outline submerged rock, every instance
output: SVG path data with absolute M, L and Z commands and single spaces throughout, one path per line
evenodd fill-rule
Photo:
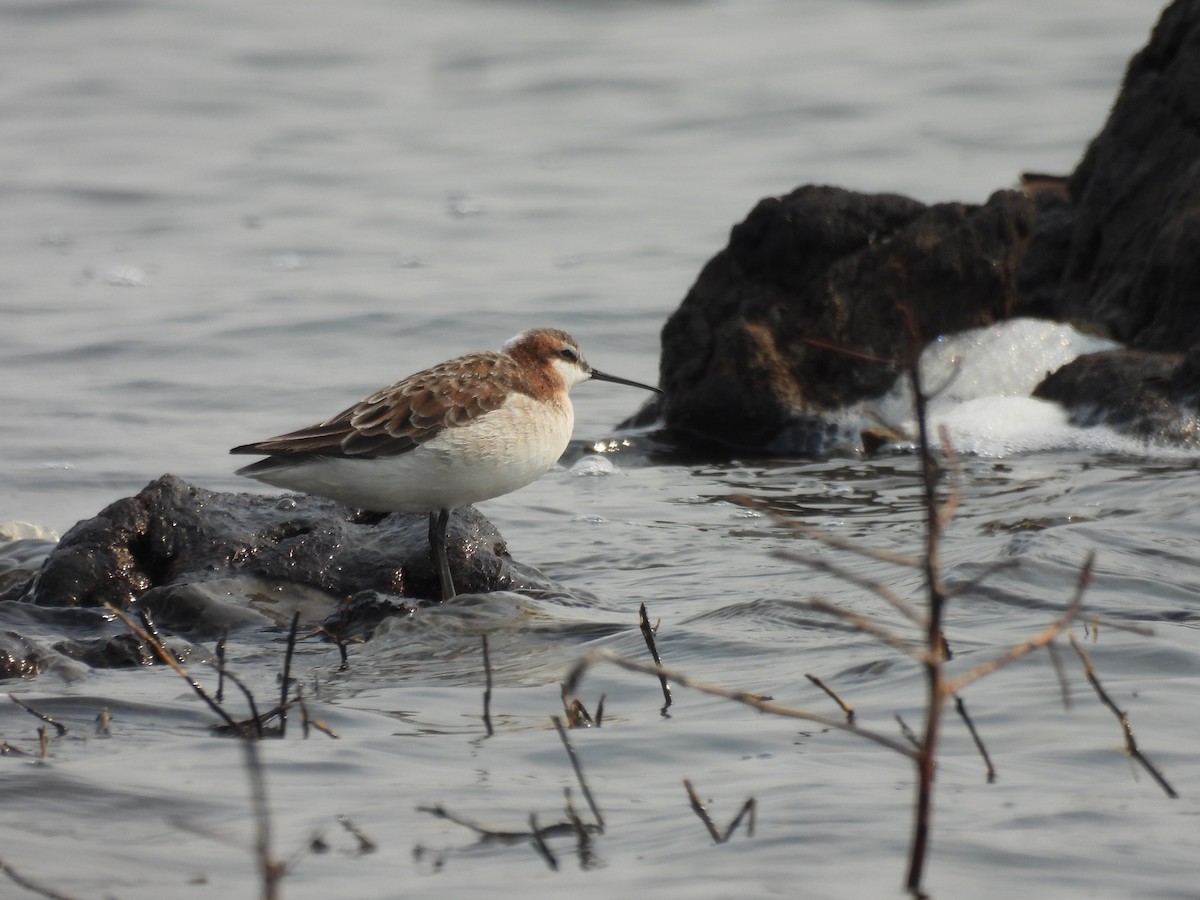
M 96 606 L 109 602 L 120 608 L 144 598 L 154 603 L 159 614 L 168 614 L 172 597 L 180 609 L 195 600 L 196 592 L 183 591 L 182 586 L 211 583 L 218 579 L 241 579 L 247 596 L 263 592 L 263 585 L 302 586 L 329 597 L 333 606 L 349 595 L 368 590 L 426 601 L 438 596 L 438 580 L 429 555 L 427 516 L 403 514 L 363 516 L 324 498 L 301 496 L 276 497 L 211 492 L 166 474 L 135 496 L 113 503 L 94 518 L 80 522 L 54 547 L 37 573 L 0 595 L 0 600 L 17 600 L 55 607 Z M 535 572 L 512 561 L 500 534 L 477 510 L 467 507 L 452 514 L 448 534 L 448 550 L 457 587 L 463 594 L 504 590 L 554 590 L 553 586 Z M 237 591 L 228 581 L 221 588 L 228 595 Z
M 0 630 L 0 679 L 28 677 L 37 674 L 41 667 L 41 655 L 34 643 L 25 636 L 13 630 Z

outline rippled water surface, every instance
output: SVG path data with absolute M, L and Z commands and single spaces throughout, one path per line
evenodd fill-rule
M 168 470 L 211 489 L 241 490 L 227 447 L 310 422 L 411 371 L 544 323 L 571 330 L 600 369 L 653 382 L 659 329 L 702 265 L 757 199 L 809 182 L 978 202 L 1025 170 L 1069 171 L 1103 121 L 1128 57 L 1142 45 L 1160 7 L 1140 0 L 1021 2 L 467 3 L 13 3 L 0 8 L 0 234 L 4 429 L 0 517 L 63 530 Z M 571 732 L 608 827 L 583 854 L 570 836 L 550 840 L 561 867 L 554 873 L 527 843 L 479 842 L 467 828 L 416 810 L 434 804 L 502 832 L 563 820 L 563 787 L 586 809 L 549 716 L 562 710 L 558 684 L 576 659 L 599 648 L 645 659 L 636 608 L 646 602 L 665 662 L 699 678 L 835 716 L 837 709 L 804 675 L 820 676 L 854 705 L 861 725 L 899 738 L 895 715 L 919 729 L 924 684 L 916 664 L 808 606 L 818 596 L 907 634 L 901 616 L 830 567 L 919 601 L 920 574 L 819 543 L 733 498 L 745 495 L 835 538 L 903 554 L 919 553 L 923 514 L 912 458 L 711 461 L 613 453 L 610 466 L 577 460 L 643 397 L 615 385 L 585 384 L 576 391 L 578 445 L 559 468 L 525 490 L 481 505 L 520 560 L 597 599 L 575 605 L 497 594 L 388 624 L 339 671 L 336 649 L 303 642 L 295 663 L 313 715 L 336 732 L 262 743 L 277 854 L 294 859 L 284 897 L 517 896 L 844 897 L 901 895 L 913 777 L 903 757 L 839 731 L 776 718 L 678 687 L 667 718 L 656 679 L 599 666 L 578 690 L 590 709 L 605 695 L 604 727 Z M 958 718 L 946 720 L 928 884 L 935 897 L 1194 897 L 1200 757 L 1195 751 L 1199 518 L 1193 459 L 1053 450 L 961 460 L 961 504 L 941 552 L 949 584 L 959 586 L 946 627 L 957 673 L 1044 629 L 1072 596 L 1084 559 L 1095 552 L 1088 625 L 1075 628 L 1145 751 L 1183 795 L 1172 802 L 1125 755 L 1118 721 L 1096 701 L 1070 648 L 1061 648 L 1070 709 L 1049 658 L 1042 652 L 969 688 L 964 696 L 999 773 L 993 785 Z M 250 805 L 240 745 L 208 734 L 215 718 L 169 670 L 86 671 L 65 666 L 8 689 L 71 728 L 38 760 L 36 721 L 13 704 L 0 707 L 0 740 L 34 755 L 0 758 L 0 860 L 73 897 L 253 896 Z M 277 690 L 282 634 L 251 630 L 232 636 L 229 663 L 264 705 Z M 720 825 L 754 796 L 758 828 L 715 848 L 688 805 L 681 779 L 691 778 Z M 491 643 L 495 737 L 483 737 L 481 634 Z M 2 623 L 50 643 L 62 626 L 13 620 Z M 363 854 L 339 814 L 371 837 L 376 851 Z M 197 676 L 210 684 L 206 642 L 191 655 Z M 101 707 L 113 715 L 111 737 L 94 733 Z M 300 853 L 318 833 L 329 849 Z

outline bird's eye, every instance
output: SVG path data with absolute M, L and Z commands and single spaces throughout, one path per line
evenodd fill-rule
M 579 355 L 575 349 L 569 346 L 564 346 L 559 351 L 559 357 L 569 362 L 574 362 L 578 361 Z

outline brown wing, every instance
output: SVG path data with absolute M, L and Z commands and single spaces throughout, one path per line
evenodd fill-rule
M 267 454 L 277 457 L 313 456 L 367 458 L 396 456 L 411 450 L 448 428 L 460 427 L 501 406 L 513 390 L 525 392 L 521 369 L 509 356 L 500 353 L 486 352 L 463 356 L 418 373 L 373 394 L 326 421 L 289 433 L 231 449 L 233 454 Z

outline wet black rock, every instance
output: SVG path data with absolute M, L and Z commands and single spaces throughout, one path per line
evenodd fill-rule
M 37 674 L 41 667 L 41 656 L 33 642 L 20 633 L 4 629 L 0 634 L 0 679 L 28 677 Z
M 95 668 L 123 668 L 147 666 L 160 662 L 157 655 L 150 645 L 133 634 L 125 633 L 111 636 L 76 640 L 65 640 L 54 643 L 53 649 L 65 656 Z
M 1021 274 L 1021 312 L 1078 322 L 1138 349 L 1183 352 L 1200 341 L 1200 311 L 1195 300 L 1200 278 L 1200 96 L 1200 0 L 1177 0 L 1164 10 L 1147 46 L 1130 60 L 1118 98 L 1102 131 L 1097 135 L 1069 180 L 1066 199 L 1049 194 L 1039 197 L 1039 221 L 1027 264 Z
M 322 627 L 331 635 L 340 640 L 348 640 L 366 637 L 385 619 L 412 616 L 418 608 L 402 598 L 370 590 L 360 592 L 349 598 L 322 622 Z
M 1001 191 L 982 206 L 947 203 L 929 206 L 892 194 L 866 195 L 831 187 L 804 186 L 783 197 L 764 199 L 732 232 L 728 245 L 710 260 L 662 333 L 661 385 L 667 394 L 651 401 L 625 425 L 666 424 L 661 436 L 680 449 L 813 453 L 847 442 L 834 410 L 887 392 L 911 350 L 903 308 L 911 304 L 923 340 L 1016 315 L 1052 318 L 1116 339 L 1134 349 L 1181 353 L 1200 344 L 1200 103 L 1200 0 L 1177 0 L 1164 10 L 1147 46 L 1132 58 L 1109 119 L 1069 178 L 1034 176 L 1025 182 L 1030 197 Z M 1135 432 L 1154 431 L 1162 438 L 1187 440 L 1189 409 L 1177 405 L 1178 391 L 1160 392 L 1133 376 L 1112 388 L 1093 378 L 1099 415 Z
M 660 413 L 669 432 L 685 444 L 695 442 L 784 453 L 815 453 L 841 441 L 837 426 L 822 413 L 887 392 L 914 347 L 906 311 L 911 309 L 917 334 L 928 338 L 995 322 L 1009 315 L 1015 302 L 1015 272 L 1035 223 L 1034 204 L 1022 194 L 1002 190 L 982 205 L 947 203 L 930 206 L 895 194 L 868 195 L 831 187 L 805 186 L 785 196 L 765 199 L 732 231 L 728 245 L 710 260 L 662 332 L 661 384 L 666 395 L 632 421 L 632 425 Z
M 1106 425 L 1122 433 L 1156 443 L 1200 447 L 1200 420 L 1196 411 L 1200 398 L 1200 350 L 1194 350 L 1187 355 L 1123 349 L 1115 349 L 1081 356 L 1045 378 L 1035 390 L 1034 396 L 1060 403 L 1069 411 L 1072 423 L 1081 426 Z
M 210 492 L 167 474 L 134 496 L 115 502 L 95 517 L 75 525 L 51 552 L 36 575 L 0 594 L 0 600 L 17 600 L 55 607 L 114 605 L 122 609 L 157 588 L 209 582 L 233 577 L 246 579 L 248 593 L 260 584 L 306 586 L 329 596 L 334 603 L 363 590 L 427 600 L 438 597 L 438 585 L 428 546 L 428 518 L 422 515 L 363 516 L 329 500 L 305 496 L 274 497 Z M 499 533 L 478 511 L 467 507 L 452 514 L 448 534 L 449 556 L 459 592 L 466 593 L 506 590 L 549 590 L 554 588 L 534 571 L 513 562 Z

